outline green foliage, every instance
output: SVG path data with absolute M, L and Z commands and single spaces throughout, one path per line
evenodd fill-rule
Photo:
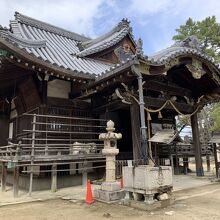
M 213 109 L 213 110 L 210 115 L 211 115 L 212 124 L 211 129 L 212 131 L 216 131 L 219 132 L 220 130 L 220 103 L 216 103 Z
M 177 32 L 175 36 L 173 36 L 173 40 L 177 41 L 182 40 L 183 40 L 189 36 L 193 35 L 197 37 L 200 41 L 202 43 L 202 47 L 205 52 L 210 56 L 212 56 L 216 61 L 220 61 L 220 24 L 216 22 L 216 18 L 217 17 L 213 16 L 212 17 L 208 17 L 201 21 L 193 21 L 190 17 L 183 26 L 182 24 L 176 31 Z
M 176 125 L 179 131 L 183 126 L 185 127 L 186 126 L 190 126 L 191 125 L 190 120 L 191 119 L 187 116 L 182 116 L 180 115 L 178 116 L 176 121 L 177 121 Z

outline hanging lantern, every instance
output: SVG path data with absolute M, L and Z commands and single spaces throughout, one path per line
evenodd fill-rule
M 161 112 L 159 111 L 158 115 L 158 119 L 162 119 L 163 118 Z

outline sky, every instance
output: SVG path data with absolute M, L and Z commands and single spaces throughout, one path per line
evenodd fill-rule
M 123 18 L 128 18 L 131 22 L 135 39 L 142 38 L 144 45 L 144 49 L 145 55 L 150 55 L 157 51 L 167 47 L 172 44 L 172 37 L 175 33 L 175 29 L 186 22 L 186 20 L 190 17 L 196 20 L 201 20 L 208 16 L 215 15 L 219 23 L 220 19 L 220 0 L 136 0 L 0 0 L 0 25 L 8 27 L 9 21 L 14 19 L 14 12 L 17 11 L 28 16 L 32 17 L 77 33 L 94 38 L 99 36 L 110 30 L 113 27 Z

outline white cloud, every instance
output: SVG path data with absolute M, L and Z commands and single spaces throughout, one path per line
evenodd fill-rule
M 99 14 L 99 9 L 105 0 L 91 0 L 87 1 L 77 0 L 66 0 L 60 1 L 56 0 L 52 1 L 48 0 L 19 0 L 21 1 L 13 0 L 0 0 L 0 25 L 8 26 L 10 18 L 13 19 L 14 12 L 17 11 L 24 14 L 29 16 L 64 28 L 79 33 L 83 33 L 90 36 L 94 36 L 94 20 Z
M 166 13 L 167 13 L 167 15 L 175 17 L 175 16 L 179 16 L 175 18 L 186 18 L 191 17 L 196 20 L 200 20 L 205 18 L 205 17 L 214 15 L 218 17 L 216 18 L 220 18 L 220 9 L 219 11 L 220 5 L 220 1 L 218 0 L 192 0 L 182 0 L 180 1 L 176 1 L 171 4 L 168 9 Z
M 195 20 L 201 20 L 208 16 L 217 15 L 217 19 L 220 23 L 220 0 L 190 0 L 119 0 L 37 0 L 0 0 L 0 24 L 4 26 L 8 26 L 9 20 L 13 19 L 14 12 L 17 11 L 26 15 L 81 34 L 92 37 L 95 37 L 108 31 L 124 17 L 126 17 L 132 21 L 135 36 L 143 38 L 146 51 L 154 51 L 165 47 L 170 44 L 176 28 L 177 28 L 186 21 L 188 17 L 192 17 Z
M 162 13 L 166 13 L 166 15 L 170 17 L 173 16 L 178 16 L 182 17 L 189 16 L 193 17 L 196 19 L 203 19 L 203 18 L 211 15 L 215 15 L 220 16 L 220 1 L 218 0 L 209 0 L 207 3 L 207 0 L 180 0 L 176 1 L 170 0 L 131 0 L 129 5 L 128 8 L 128 12 L 129 14 L 137 17 L 141 17 L 143 18 L 147 16 L 158 15 L 159 17 Z M 179 17 L 175 17 L 176 20 Z
M 154 14 L 167 9 L 172 1 L 172 0 L 137 0 L 132 0 L 128 8 L 129 13 L 134 13 L 134 15 L 136 15 L 140 16 Z
M 195 20 L 201 20 L 208 16 L 216 15 L 217 21 L 220 22 L 220 0 L 209 0 L 207 3 L 207 0 L 180 0 L 176 1 L 168 0 L 131 0 L 131 3 L 129 7 L 129 15 L 132 15 L 135 21 L 139 27 L 139 34 L 143 36 L 142 38 L 148 39 L 144 41 L 145 49 L 147 52 L 149 47 L 151 51 L 156 51 L 160 49 L 164 48 L 172 44 L 172 38 L 175 33 L 175 29 L 179 27 L 180 25 L 185 23 L 188 18 L 191 17 Z

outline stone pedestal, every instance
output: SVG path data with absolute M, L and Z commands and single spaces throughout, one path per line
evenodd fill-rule
M 103 190 L 99 189 L 101 190 L 95 190 L 94 193 L 94 198 L 98 201 L 104 202 L 107 203 L 113 203 L 118 201 L 124 198 L 125 194 L 124 190 L 111 191 L 107 191 Z
M 95 199 L 103 202 L 110 203 L 115 202 L 123 198 L 124 198 L 124 190 L 121 190 L 120 185 L 120 183 L 116 181 L 115 176 L 115 158 L 119 151 L 117 148 L 117 139 L 121 139 L 122 135 L 119 133 L 114 133 L 115 127 L 114 129 L 114 124 L 112 121 L 108 121 L 106 131 L 107 129 L 107 133 L 104 133 L 100 134 L 99 139 L 104 141 L 104 149 L 102 150 L 102 154 L 106 156 L 106 181 L 102 183 L 101 188 L 102 189 L 95 190 L 94 193 L 94 197 Z
M 170 201 L 173 186 L 172 179 L 172 169 L 168 166 L 154 167 L 146 165 L 140 165 L 142 166 L 135 167 L 131 166 L 123 167 L 124 189 L 126 194 L 124 204 L 133 204 L 137 205 L 144 206 L 143 204 L 152 205 L 155 201 L 161 204 L 169 204 L 169 202 L 165 203 L 164 200 Z M 153 207 L 155 206 L 150 206 Z

